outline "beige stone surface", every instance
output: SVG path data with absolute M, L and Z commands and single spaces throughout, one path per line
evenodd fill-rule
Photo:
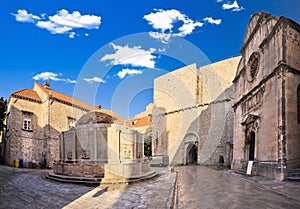
M 151 103 L 146 106 L 146 110 L 145 111 L 135 115 L 134 118 L 140 118 L 144 117 L 149 116 L 150 113 L 151 115 L 154 107 L 154 105 L 155 104 Z
M 197 146 L 197 163 L 204 164 L 218 164 L 219 156 L 223 155 L 227 164 L 230 164 L 230 159 L 224 156 L 230 156 L 225 147 L 232 142 L 232 126 L 228 125 L 232 121 L 233 113 L 233 109 L 231 108 L 233 95 L 232 81 L 235 75 L 237 66 L 241 57 L 236 57 L 201 67 L 198 70 L 195 64 L 190 65 L 171 72 L 154 80 L 154 102 L 155 108 L 153 111 L 152 123 L 153 155 L 163 155 L 168 157 L 170 165 L 183 164 L 187 164 L 189 160 L 187 159 L 189 150 L 192 145 Z
M 8 102 L 8 116 L 6 122 L 8 128 L 6 136 L 6 145 L 5 152 L 6 162 L 11 165 L 14 165 L 14 160 L 19 159 L 23 159 L 24 163 L 24 166 L 29 166 L 29 162 L 34 161 L 41 161 L 42 153 L 44 151 L 47 166 L 52 167 L 53 161 L 59 159 L 59 142 L 58 140 L 61 132 L 69 129 L 68 118 L 71 118 L 77 120 L 85 113 L 89 111 L 83 108 L 73 107 L 72 104 L 65 103 L 56 99 L 52 99 L 39 84 L 35 83 L 33 89 L 41 99 L 41 102 L 37 102 L 26 98 L 11 96 Z M 23 130 L 23 112 L 28 112 L 32 114 L 32 130 Z
M 238 170 L 244 170 L 246 167 L 252 152 L 254 157 L 254 172 L 260 175 L 281 180 L 286 178 L 294 165 L 300 165 L 300 145 L 299 141 L 300 135 L 300 127 L 297 121 L 297 105 L 297 88 L 300 82 L 299 60 L 300 56 L 299 39 L 299 25 L 283 17 L 278 18 L 267 13 L 263 12 L 252 15 L 247 28 L 243 45 L 241 50 L 242 56 L 234 82 L 235 92 L 234 140 L 234 147 L 232 168 Z M 255 52 L 258 56 L 258 66 L 254 76 L 251 76 L 251 58 Z M 254 134 L 255 142 L 251 150 L 251 134 Z

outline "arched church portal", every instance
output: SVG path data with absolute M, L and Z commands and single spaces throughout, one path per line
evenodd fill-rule
M 249 142 L 248 149 L 248 154 L 249 152 L 248 159 L 249 161 L 253 161 L 254 160 L 255 150 L 255 133 L 253 132 L 252 131 L 249 135 L 248 144 Z

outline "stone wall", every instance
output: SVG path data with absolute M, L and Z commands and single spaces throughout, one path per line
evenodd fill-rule
M 41 161 L 43 151 L 44 152 L 47 166 L 52 167 L 52 162 L 59 159 L 59 141 L 60 133 L 69 129 L 68 122 L 68 118 L 72 118 L 78 120 L 86 111 L 82 109 L 71 106 L 50 98 L 41 88 L 43 88 L 35 84 L 34 89 L 42 100 L 40 103 L 28 99 L 16 98 L 11 95 L 8 105 L 8 113 L 7 124 L 8 128 L 5 141 L 5 156 L 6 162 L 13 167 L 15 159 L 23 159 L 25 167 L 27 165 L 32 161 Z M 28 112 L 32 114 L 32 130 L 23 130 L 23 112 Z
M 290 20 L 286 19 L 284 20 L 288 23 L 286 27 L 286 45 L 287 43 L 286 52 L 286 61 L 288 66 L 286 76 L 286 86 L 285 90 L 287 99 L 286 100 L 286 110 L 287 132 L 287 153 L 288 167 L 291 168 L 296 167 L 300 165 L 300 123 L 298 123 L 297 112 L 299 111 L 297 108 L 297 89 L 300 89 L 300 53 L 300 26 Z
M 227 140 L 230 145 L 232 141 L 232 114 L 233 111 L 231 107 L 234 93 L 231 82 L 233 80 L 240 57 L 236 57 L 209 65 L 202 67 L 198 70 L 195 64 L 173 71 L 154 80 L 154 102 L 155 108 L 152 115 L 153 155 L 163 155 L 168 157 L 170 165 L 182 164 L 186 163 L 187 148 L 190 143 L 194 144 L 198 146 L 198 163 L 203 164 L 215 164 L 219 159 L 220 154 L 230 161 L 230 150 L 226 155 L 224 151 L 232 146 L 226 146 Z M 231 119 L 229 119 L 228 115 L 230 115 Z M 227 165 L 230 162 L 226 161 Z
M 299 165 L 300 163 L 300 125 L 298 122 L 298 115 L 294 113 L 298 113 L 297 104 L 297 89 L 299 88 L 300 84 L 300 72 L 297 76 L 293 73 L 288 72 L 286 75 L 286 87 L 285 89 L 287 97 L 286 102 L 286 118 L 287 124 L 288 124 L 286 129 L 287 145 L 287 160 L 297 160 Z

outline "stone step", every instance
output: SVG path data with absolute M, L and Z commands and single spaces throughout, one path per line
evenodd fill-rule
M 289 176 L 299 176 L 300 178 L 300 172 L 296 172 L 292 171 L 293 172 L 289 172 L 288 175 Z
M 104 175 L 94 176 L 87 176 L 89 175 L 84 176 L 80 176 L 68 175 L 62 174 L 51 172 L 47 173 L 51 176 L 55 176 L 59 178 L 66 179 L 74 179 L 79 180 L 83 179 L 89 181 L 93 181 L 101 179 L 105 176 Z
M 296 176 L 298 177 L 287 177 L 287 180 L 290 181 L 300 181 L 300 176 Z
M 160 176 L 160 174 L 159 173 L 155 171 L 151 171 L 151 172 L 141 175 L 137 176 L 127 177 L 122 177 L 113 179 L 109 179 L 103 178 L 103 181 L 101 181 L 101 185 L 106 184 L 110 185 L 111 184 L 130 184 L 142 181 L 144 181 L 155 178 Z
M 246 172 L 247 171 L 241 170 L 237 170 L 235 171 L 234 172 L 241 175 L 247 175 Z
M 93 177 L 85 177 L 71 176 L 61 175 L 53 173 L 49 172 L 51 173 L 47 173 L 45 177 L 48 179 L 53 180 L 64 183 L 73 183 L 77 184 L 94 185 L 99 185 L 101 182 L 102 177 L 97 178 Z
M 293 169 L 289 172 L 288 173 L 288 177 L 299 177 L 300 179 L 300 168 L 296 167 L 297 168 Z

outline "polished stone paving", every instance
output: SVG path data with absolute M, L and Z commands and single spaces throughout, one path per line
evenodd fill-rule
M 107 208 L 124 209 L 159 209 L 176 207 L 180 209 L 207 208 L 277 208 L 300 208 L 300 182 L 282 182 L 267 180 L 261 177 L 247 177 L 236 174 L 234 172 L 223 170 L 219 171 L 211 168 L 199 166 L 193 166 L 175 167 L 175 172 L 171 172 L 166 168 L 155 168 L 162 174 L 154 179 L 129 185 L 107 187 L 107 186 L 90 187 L 81 185 L 68 184 L 64 184 L 44 179 L 43 175 L 46 171 L 42 170 L 18 169 L 4 166 L 0 166 L 0 208 L 65 208 L 69 209 L 78 208 L 96 208 L 103 209 Z M 176 180 L 177 175 L 177 185 L 175 184 Z
M 113 187 L 107 188 L 107 186 L 101 186 L 93 190 L 65 207 L 66 209 L 70 209 L 77 208 L 75 209 L 88 208 L 95 208 L 104 209 L 108 208 L 113 209 L 154 209 L 171 208 L 172 204 L 172 200 L 174 196 L 174 189 L 176 178 L 176 173 L 169 172 L 166 168 L 156 168 L 161 174 L 160 176 L 154 179 L 129 185 L 124 185 L 122 186 L 118 185 Z
M 51 209 L 56 208 L 61 208 L 78 198 L 84 194 L 95 188 L 81 185 L 67 184 L 62 184 L 58 182 L 50 181 L 43 177 L 46 171 L 47 170 L 29 169 L 18 169 L 10 167 L 0 165 L 0 209 L 17 208 L 27 209 L 38 208 L 47 208 Z
M 178 174 L 178 185 L 179 189 L 178 200 L 178 208 L 196 209 L 201 208 L 209 209 L 220 208 L 233 209 L 244 208 L 242 209 L 265 208 L 283 209 L 292 208 L 300 208 L 300 182 L 280 182 L 273 180 L 268 180 L 261 177 L 248 177 L 237 174 L 232 171 L 214 170 L 211 168 L 199 166 L 188 166 L 186 167 L 177 167 Z

